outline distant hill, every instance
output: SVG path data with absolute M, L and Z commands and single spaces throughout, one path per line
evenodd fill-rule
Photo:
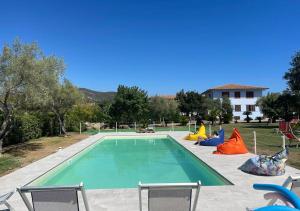
M 116 92 L 101 92 L 92 90 L 85 88 L 79 88 L 80 91 L 89 99 L 93 101 L 100 102 L 108 101 L 112 101 L 114 97 L 116 94 Z

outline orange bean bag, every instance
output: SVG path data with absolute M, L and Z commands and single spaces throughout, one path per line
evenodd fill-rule
M 217 146 L 217 150 L 212 153 L 216 154 L 243 154 L 248 153 L 248 151 L 241 136 L 239 132 L 235 127 L 230 138 L 224 142 L 224 143 Z

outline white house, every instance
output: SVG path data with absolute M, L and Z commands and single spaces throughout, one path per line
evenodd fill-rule
M 252 86 L 233 84 L 226 84 L 228 85 L 219 86 L 206 90 L 203 94 L 213 99 L 219 99 L 225 96 L 229 97 L 230 100 L 233 107 L 233 116 L 237 119 L 243 120 L 247 117 L 246 116 L 242 114 L 246 111 L 251 111 L 252 114 L 249 116 L 253 119 L 256 119 L 258 117 L 262 117 L 263 115 L 260 110 L 258 106 L 256 106 L 256 102 L 259 98 L 263 96 L 263 91 L 267 89 L 266 87 Z

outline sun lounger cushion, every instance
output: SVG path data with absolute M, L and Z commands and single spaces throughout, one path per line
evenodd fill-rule
M 211 138 L 204 141 L 202 141 L 201 140 L 200 145 L 205 146 L 216 146 L 220 144 L 223 144 L 224 142 L 224 129 L 222 129 L 218 132 L 219 136 L 218 138 Z
M 269 176 L 276 176 L 283 175 L 285 172 L 285 163 L 287 159 L 288 151 L 286 148 L 278 153 L 272 156 L 261 155 L 251 158 L 244 163 L 239 169 L 243 171 L 251 174 Z

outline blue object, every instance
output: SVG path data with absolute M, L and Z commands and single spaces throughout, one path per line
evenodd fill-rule
M 288 210 L 286 211 L 293 210 L 300 210 L 300 198 L 293 192 L 284 187 L 278 185 L 270 184 L 254 184 L 253 187 L 254 189 L 259 190 L 263 190 L 274 191 L 278 193 L 288 200 L 295 208 L 293 208 L 285 206 L 269 206 L 256 209 L 254 210 L 257 211 L 267 211 Z
M 211 138 L 204 141 L 202 141 L 201 140 L 200 145 L 205 146 L 216 146 L 220 144 L 223 144 L 224 142 L 225 137 L 224 130 L 225 129 L 221 129 L 220 131 L 219 129 L 218 135 L 219 133 L 219 137 L 217 138 Z

